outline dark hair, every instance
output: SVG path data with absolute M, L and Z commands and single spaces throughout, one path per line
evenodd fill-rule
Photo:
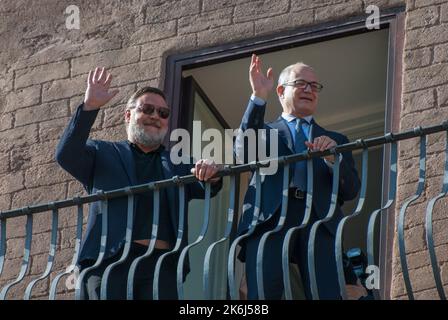
M 165 101 L 166 99 L 164 92 L 158 88 L 147 86 L 148 87 L 143 87 L 139 89 L 134 93 L 132 95 L 129 99 L 126 106 L 126 109 L 131 109 L 135 107 L 136 101 L 139 97 L 145 95 L 143 94 L 152 93 L 161 96 Z

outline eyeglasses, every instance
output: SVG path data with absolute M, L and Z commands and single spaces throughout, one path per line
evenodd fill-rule
M 141 112 L 147 115 L 152 115 L 154 112 L 156 110 L 159 117 L 163 119 L 167 119 L 170 115 L 170 109 L 166 107 L 156 106 L 152 104 L 143 104 L 138 106 L 137 105 L 136 110 L 137 112 Z
M 319 92 L 323 89 L 323 85 L 317 82 L 309 82 L 305 80 L 301 79 L 298 79 L 294 80 L 284 83 L 283 86 L 293 86 L 300 89 L 306 89 L 308 85 L 309 85 L 312 91 L 315 92 Z

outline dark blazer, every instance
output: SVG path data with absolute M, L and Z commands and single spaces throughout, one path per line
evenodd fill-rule
M 278 129 L 278 156 L 282 156 L 289 155 L 294 153 L 293 141 L 291 133 L 285 120 L 280 117 L 275 121 L 270 123 L 264 123 L 264 118 L 266 105 L 261 106 L 255 104 L 250 100 L 242 120 L 240 128 L 243 131 L 250 129 Z M 333 219 L 324 224 L 333 235 L 336 233 L 337 226 L 343 215 L 341 207 L 345 201 L 354 199 L 357 195 L 360 187 L 360 183 L 351 152 L 344 152 L 340 167 L 340 173 L 338 202 Z M 322 158 L 313 158 L 313 207 L 319 218 L 323 218 L 327 215 L 330 203 L 332 188 L 332 172 Z M 260 214 L 259 215 L 259 223 L 266 221 L 271 218 L 281 205 L 283 180 L 283 171 L 280 167 L 274 175 L 266 175 L 262 181 Z M 255 175 L 253 175 L 244 199 L 243 214 L 238 229 L 238 235 L 244 234 L 249 229 L 253 216 L 255 204 Z M 313 134 L 314 138 L 325 135 L 336 141 L 337 145 L 349 142 L 347 137 L 341 134 L 326 130 L 313 121 Z M 268 147 L 270 142 L 270 136 L 267 132 L 266 136 Z M 293 177 L 292 172 L 293 165 L 291 166 L 290 179 Z M 235 146 L 238 148 L 238 141 Z
M 89 133 L 99 111 L 83 111 L 81 104 L 70 121 L 61 138 L 56 151 L 56 159 L 60 166 L 81 182 L 88 193 L 95 193 L 100 190 L 107 191 L 137 184 L 137 176 L 132 151 L 127 141 L 113 142 L 88 139 Z M 108 206 L 108 235 L 105 258 L 115 255 L 124 244 L 127 221 L 127 196 L 110 200 Z M 95 202 L 90 205 L 86 233 L 82 243 L 78 264 L 85 260 L 96 260 L 99 253 L 101 233 L 101 206 L 99 202 Z M 161 158 L 164 178 L 168 179 L 174 176 L 182 176 L 191 174 L 190 170 L 194 165 L 185 164 L 175 165 L 171 162 L 169 152 L 164 150 L 161 154 Z M 169 187 L 167 192 L 169 212 L 161 212 L 161 214 L 169 214 L 175 233 L 178 229 L 179 215 L 179 195 L 177 187 Z M 197 182 L 185 186 L 185 205 L 186 215 L 188 215 L 188 202 L 192 199 L 203 199 L 205 195 L 203 183 Z M 213 197 L 221 189 L 222 179 L 217 183 L 213 184 L 211 192 Z M 186 225 L 184 231 L 184 241 L 180 251 L 188 242 L 188 226 Z

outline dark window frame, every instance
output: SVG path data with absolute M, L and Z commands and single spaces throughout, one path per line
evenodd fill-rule
M 365 26 L 365 22 L 368 15 L 364 15 L 348 18 L 344 20 L 333 21 L 266 36 L 256 37 L 250 39 L 202 49 L 186 53 L 169 55 L 166 59 L 164 90 L 167 96 L 167 100 L 173 111 L 170 120 L 170 128 L 176 128 L 185 126 L 185 110 L 181 109 L 182 93 L 182 71 L 189 69 L 223 62 L 250 56 L 253 53 L 262 54 L 270 52 L 348 36 L 370 32 Z M 402 55 L 403 57 L 405 6 L 400 6 L 381 11 L 380 22 L 380 28 L 389 28 L 389 38 L 385 127 L 386 132 L 398 132 L 401 106 Z M 382 276 L 380 280 L 380 294 L 382 299 L 390 299 L 392 272 L 392 259 L 395 222 L 395 203 L 384 213 L 381 220 L 379 246 L 379 263 Z M 388 185 L 389 181 L 388 174 L 390 166 L 389 159 L 389 148 L 386 148 L 384 153 L 383 170 L 383 199 L 387 199 L 389 190 Z

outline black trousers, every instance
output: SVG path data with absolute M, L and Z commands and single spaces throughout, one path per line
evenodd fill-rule
M 287 216 L 282 231 L 272 234 L 268 239 L 265 245 L 263 268 L 264 293 L 267 300 L 278 300 L 282 298 L 284 289 L 283 282 L 282 257 L 282 246 L 287 230 L 300 224 L 303 219 L 305 208 L 305 200 L 289 198 Z M 316 236 L 315 251 L 316 273 L 320 299 L 340 299 L 340 293 L 337 275 L 335 257 L 335 238 L 324 225 L 320 225 Z M 257 251 L 259 243 L 264 233 L 273 229 L 277 226 L 280 215 L 280 208 L 271 219 L 257 226 L 255 231 L 244 243 L 243 250 L 245 250 L 246 276 L 248 293 L 247 297 L 251 300 L 258 300 L 256 268 Z M 306 227 L 295 232 L 295 236 L 291 239 L 290 256 L 290 262 L 297 264 L 300 270 L 306 298 L 312 299 L 308 266 L 308 241 L 312 224 L 319 219 L 312 211 L 310 221 Z
M 107 292 L 107 300 L 126 300 L 127 296 L 127 285 L 128 273 L 131 265 L 135 258 L 143 255 L 146 251 L 147 247 L 139 244 L 133 243 L 128 256 L 125 262 L 115 267 L 109 276 Z M 154 252 L 147 258 L 141 261 L 136 271 L 134 281 L 134 299 L 139 300 L 152 300 L 154 271 L 158 258 L 169 250 L 154 249 Z M 160 274 L 159 283 L 159 299 L 164 299 L 177 300 L 176 274 L 177 260 L 177 255 L 169 255 L 163 262 Z M 103 261 L 100 266 L 89 272 L 84 279 L 85 298 L 89 300 L 99 300 L 100 296 L 101 279 L 104 272 L 108 265 L 119 260 L 122 254 L 122 249 L 118 254 Z M 84 263 L 81 270 L 88 266 Z

